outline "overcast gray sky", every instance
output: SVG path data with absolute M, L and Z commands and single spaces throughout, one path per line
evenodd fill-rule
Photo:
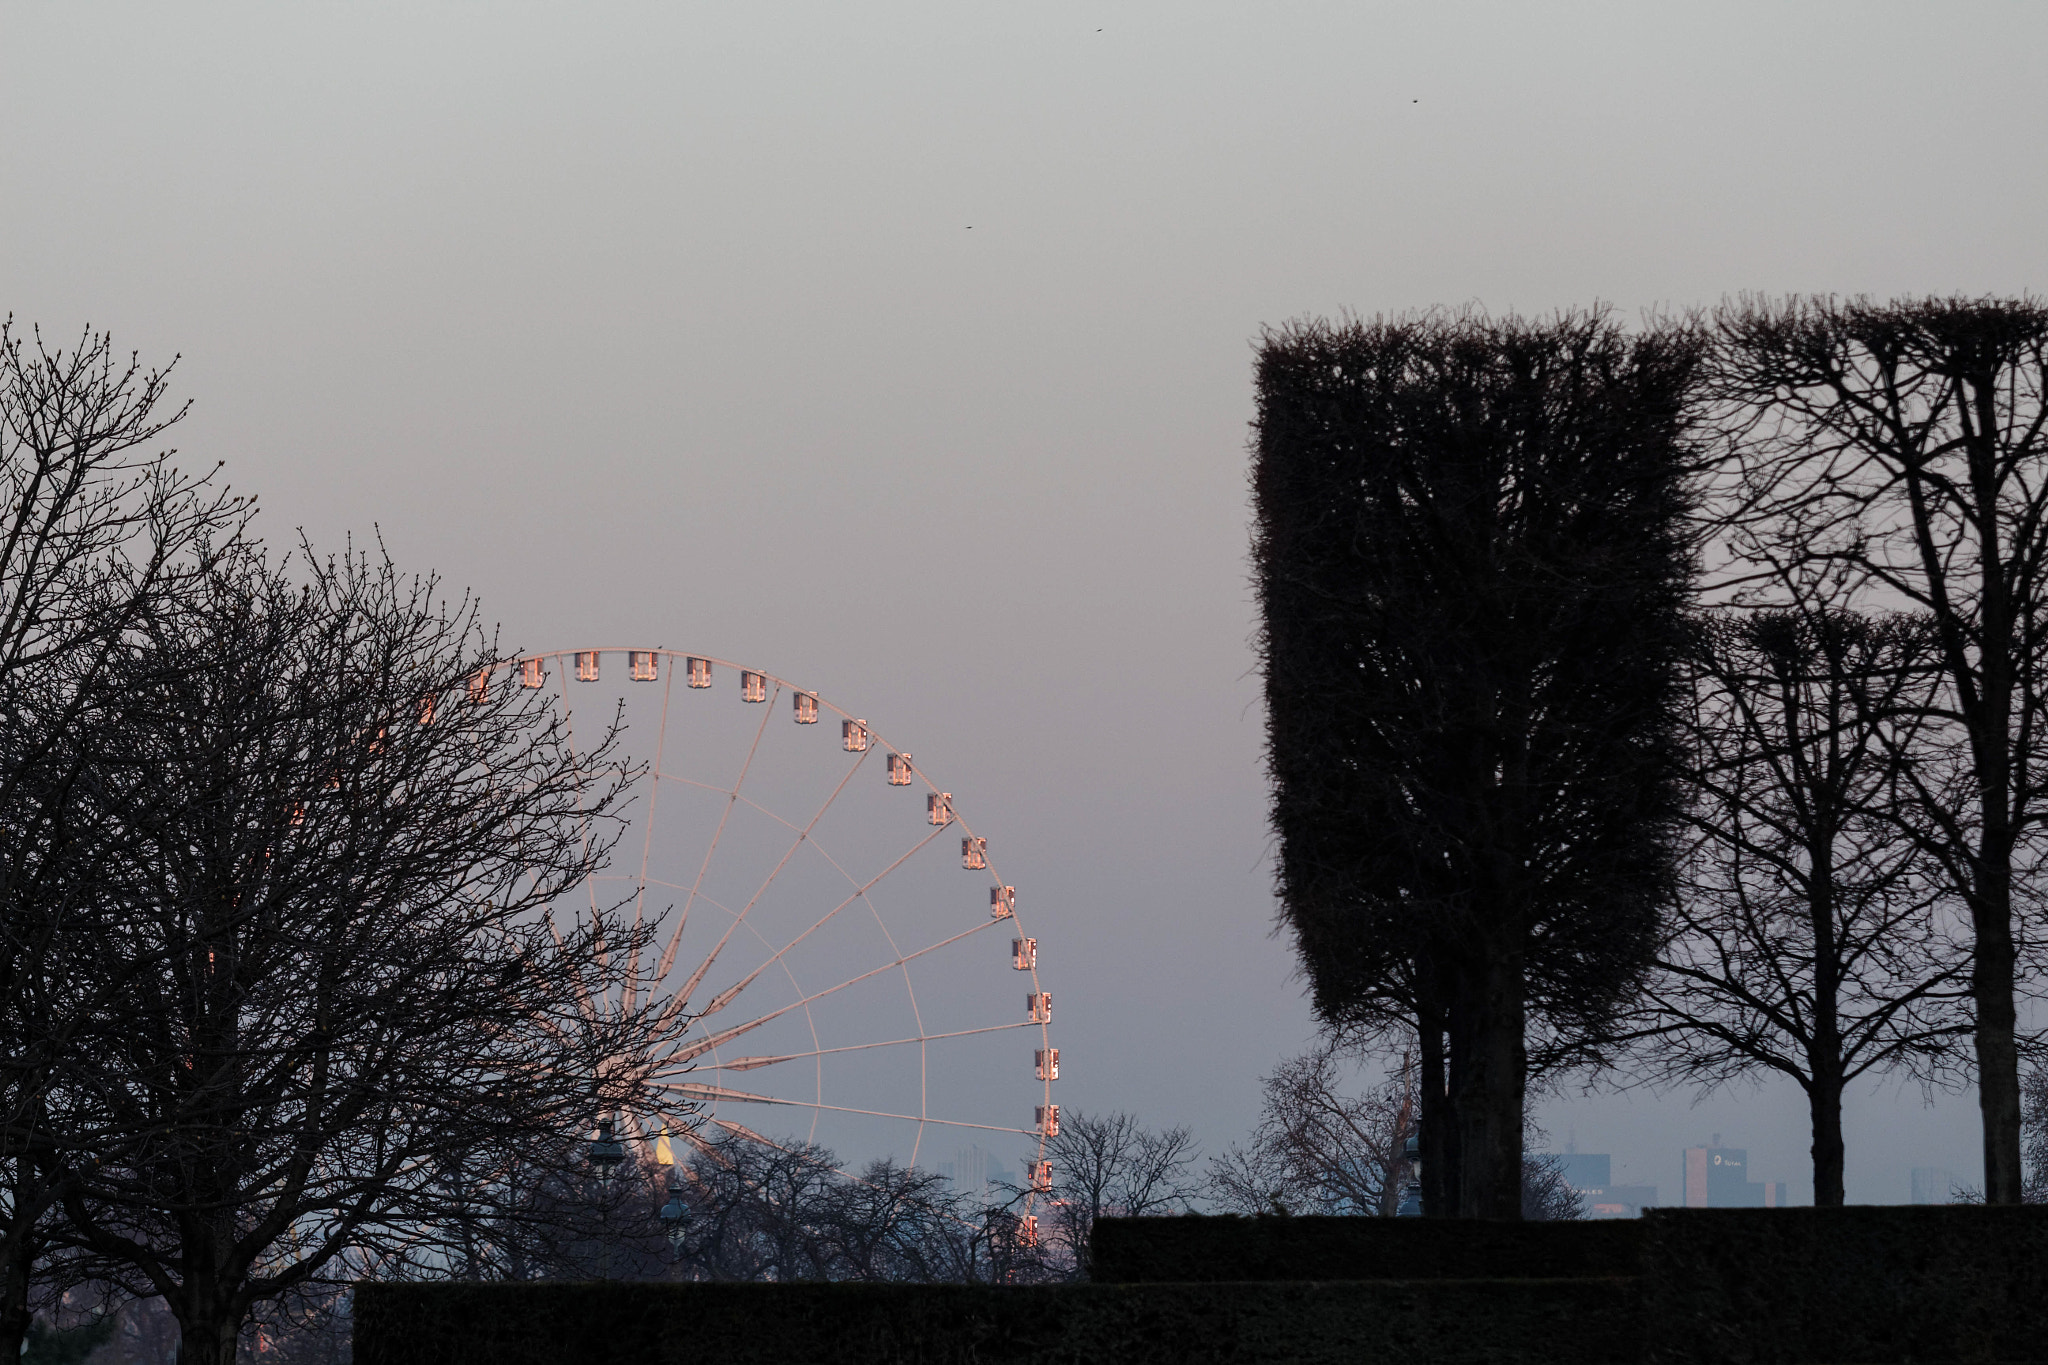
M 640 641 L 754 661 L 861 709 L 972 801 L 1034 909 L 1063 1013 L 1064 1103 L 1190 1123 L 1212 1148 L 1249 1127 L 1260 1074 L 1311 1032 L 1285 942 L 1273 939 L 1245 544 L 1249 370 L 1258 329 L 1299 316 L 1461 304 L 1528 311 L 1606 300 L 1629 314 L 1752 290 L 1890 293 L 2039 290 L 2045 271 L 2048 7 L 2020 4 L 754 4 L 56 5 L 4 0 L 0 24 L 0 306 L 63 336 L 90 322 L 178 370 L 197 406 L 179 444 L 261 495 L 272 539 L 381 531 L 400 560 L 475 587 L 520 647 Z M 1545 1124 L 1675 1198 L 1680 1147 L 1720 1131 L 1765 1177 L 1805 1184 L 1803 1114 L 1785 1094 L 1552 1101 Z M 1974 1105 L 1883 1091 L 1858 1100 L 1848 1140 L 1851 1200 L 1903 1200 L 1909 1166 L 1975 1167 Z

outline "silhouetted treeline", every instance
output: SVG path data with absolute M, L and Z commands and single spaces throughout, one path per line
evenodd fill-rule
M 249 504 L 173 462 L 167 381 L 90 334 L 69 350 L 0 327 L 0 1289 L 0 1354 L 80 1348 L 104 1305 L 127 1303 L 114 1334 L 175 1336 L 182 1360 L 221 1363 L 255 1343 L 298 1359 L 334 1358 L 353 1277 L 648 1277 L 1021 1282 L 1086 1274 L 1096 1218 L 1200 1206 L 1402 1212 L 1419 1136 L 1421 1202 L 1431 1215 L 1570 1216 L 1575 1200 L 1523 1151 L 1529 1082 L 1577 1068 L 1657 1085 L 1783 1074 L 1809 1096 L 1817 1199 L 1842 1199 L 1844 1087 L 1879 1069 L 1978 1088 L 1988 1201 L 2010 1204 L 2048 1189 L 2048 1105 L 2039 1071 L 2022 1077 L 2021 991 L 2040 966 L 2048 711 L 2048 310 L 2030 300 L 1754 300 L 1627 330 L 1601 311 L 1530 321 L 1450 313 L 1271 333 L 1260 356 L 1254 484 L 1280 899 L 1332 1042 L 1269 1077 L 1260 1129 L 1197 1182 L 1189 1131 L 1073 1110 L 1048 1146 L 1053 1185 L 969 1199 L 930 1173 L 879 1162 L 850 1172 L 806 1144 L 685 1131 L 682 1167 L 589 1161 L 592 1121 L 651 1109 L 650 1055 L 689 1021 L 620 977 L 647 925 L 600 904 L 568 923 L 552 907 L 605 861 L 629 771 L 603 779 L 604 736 L 574 756 L 543 693 L 493 683 L 498 648 L 473 606 L 371 554 L 276 553 L 248 534 Z M 1412 1047 L 1395 1086 L 1353 1093 L 1332 1067 L 1336 1049 L 1376 1035 Z
M 1790 1076 L 1811 1100 L 1817 1198 L 1841 1201 L 1841 1089 L 1868 1070 L 1905 1065 L 1929 1083 L 1975 1082 L 1983 1112 L 1986 1197 L 2015 1203 L 2023 1191 L 2017 998 L 2030 927 L 2038 927 L 2048 626 L 2048 310 L 2028 299 L 1744 301 L 1627 331 L 1599 312 L 1531 322 L 1439 313 L 1365 324 L 1300 324 L 1268 336 L 1260 355 L 1255 500 L 1280 899 L 1326 1021 L 1415 1031 L 1420 1040 L 1425 1201 L 1431 1212 L 1513 1214 L 1508 1189 L 1524 1078 L 1557 1065 L 1601 1065 L 1624 1077 L 1718 1082 L 1762 1070 Z

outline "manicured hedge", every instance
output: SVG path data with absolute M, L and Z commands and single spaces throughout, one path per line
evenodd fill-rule
M 499 1365 L 803 1365 L 807 1362 L 898 1362 L 915 1365 L 1033 1365 L 1304 1362 L 1578 1365 L 1642 1360 L 1647 1365 L 1892 1365 L 2048 1362 L 2048 1208 L 1863 1207 L 1843 1209 L 1655 1210 L 1638 1222 L 1523 1225 L 1431 1220 L 1205 1219 L 1106 1221 L 1097 1227 L 1098 1270 L 1125 1282 L 1023 1287 L 802 1284 L 359 1285 L 355 1298 L 357 1365 L 414 1365 L 475 1359 Z M 1584 1275 L 1639 1264 L 1641 1277 Z M 1528 1272 L 1563 1269 L 1578 1278 L 1527 1278 Z M 1485 1269 L 1507 1273 L 1497 1278 L 1453 1278 Z
M 472 1360 L 501 1365 L 872 1365 L 1190 1365 L 1277 1362 L 1407 1365 L 1617 1365 L 1635 1359 L 1637 1316 L 1628 1281 L 1519 1281 L 1011 1286 L 1007 1287 L 820 1284 L 511 1284 L 359 1285 L 355 1299 L 355 1365 L 433 1365 Z
M 1644 1216 L 1644 1284 L 1645 1360 L 1656 1365 L 1767 1362 L 2048 1362 L 2048 1207 L 1888 1207 L 1654 1210 Z
M 1613 1277 L 1637 1274 L 1643 1225 L 1637 1220 L 1513 1222 L 1345 1217 L 1192 1217 L 1098 1220 L 1094 1230 L 1092 1278 L 1103 1283 L 1149 1282 Z

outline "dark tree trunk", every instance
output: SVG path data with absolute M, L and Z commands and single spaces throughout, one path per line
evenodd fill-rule
M 1462 1216 L 1464 1189 L 1464 1141 L 1458 1106 L 1470 1065 L 1472 1038 L 1470 1012 L 1459 999 L 1455 982 L 1446 980 L 1441 991 L 1447 1001 L 1445 1016 L 1446 1059 L 1445 1068 L 1444 1217 Z M 1444 971 L 1441 975 L 1448 977 L 1452 974 Z
M 48 1173 L 38 1170 L 32 1157 L 18 1156 L 8 1163 L 10 1216 L 0 1247 L 0 1361 L 13 1362 L 20 1358 L 23 1341 L 31 1323 L 30 1292 L 34 1266 L 47 1245 L 38 1229 L 52 1197 L 42 1178 Z
M 1814 1200 L 1817 1207 L 1840 1207 L 1844 1204 L 1843 1172 L 1845 1156 L 1841 1117 L 1844 1064 L 1841 1030 L 1841 950 L 1836 933 L 1835 864 L 1834 857 L 1836 832 L 1832 808 L 1816 831 L 1810 871 L 1809 909 L 1815 967 L 1812 1036 L 1808 1060 Z
M 2011 928 L 2009 860 L 1987 871 L 1988 893 L 1973 909 L 1975 940 L 1972 986 L 1976 1009 L 1975 1040 L 1984 1159 L 1985 1197 L 1989 1204 L 2021 1204 L 2024 1180 L 2021 1157 L 2022 1131 L 2015 1003 L 2015 947 Z
M 1420 1076 L 1420 1150 L 1423 1211 L 1425 1217 L 1450 1217 L 1457 1212 L 1456 1153 L 1457 1149 L 1456 1120 L 1446 1082 L 1443 1019 L 1434 1011 L 1423 1014 L 1419 1026 Z
M 180 1327 L 179 1365 L 234 1365 L 240 1331 L 247 1310 L 227 1286 L 214 1277 L 192 1275 L 169 1303 Z
M 1979 800 L 1980 834 L 1969 896 L 1974 938 L 1972 989 L 1976 1010 L 1975 1045 L 1984 1157 L 1985 1200 L 1989 1205 L 2022 1203 L 2021 1122 L 2015 1003 L 2016 952 L 2012 927 L 2012 863 L 2017 838 L 2009 807 L 2014 780 L 2011 744 L 2019 670 L 2009 639 L 2014 623 L 2008 602 L 2007 566 L 1991 553 L 1983 555 L 1983 622 L 1978 701 L 1969 718 Z M 1970 444 L 1979 540 L 1987 549 L 1999 542 L 1993 466 L 1997 454 L 1982 434 Z M 1988 379 L 1977 386 L 1982 393 L 1993 387 Z
M 1526 1070 L 1524 989 L 1519 952 L 1488 950 L 1466 993 L 1471 1021 L 1470 1061 L 1456 1097 L 1461 1143 L 1461 1217 L 1519 1220 L 1522 1216 L 1522 1142 Z
M 25 1246 L 20 1245 L 21 1232 L 11 1229 L 3 1260 L 0 1260 L 0 1361 L 13 1362 L 21 1358 L 24 1338 L 31 1320 L 29 1304 L 29 1268 L 31 1258 Z
M 1816 1076 L 1808 1086 L 1811 1121 L 1811 1153 L 1813 1166 L 1814 1202 L 1817 1207 L 1841 1207 L 1845 1202 L 1843 1178 L 1845 1155 L 1841 1108 L 1843 1085 L 1838 1070 L 1834 1075 Z
M 196 1320 L 189 1323 L 181 1323 L 178 1365 L 235 1365 L 239 1333 L 238 1324 L 221 1321 Z
M 2005 416 L 1999 409 L 2000 375 L 1990 370 L 1968 375 L 1966 411 L 1974 417 L 1976 430 L 1966 437 L 1982 576 L 1981 693 L 1974 736 L 1982 830 L 1972 906 L 1974 942 L 1973 991 L 1977 1013 L 1975 1038 L 1984 1153 L 1986 1203 L 2018 1205 L 2023 1201 L 2022 1132 L 2015 1007 L 2016 954 L 2012 924 L 2012 875 L 2017 833 L 2013 793 L 2026 779 L 2013 769 L 2014 713 L 2032 679 L 2022 677 L 2026 660 L 2015 656 L 2013 594 L 2016 580 L 2025 577 L 2024 562 L 2008 563 L 2001 539 L 1998 432 Z

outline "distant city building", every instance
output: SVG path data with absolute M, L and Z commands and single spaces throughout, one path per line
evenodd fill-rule
M 1539 1158 L 1554 1165 L 1569 1186 L 1576 1190 L 1604 1189 L 1611 1184 L 1611 1156 L 1606 1154 L 1568 1152 Z
M 1715 1134 L 1710 1145 L 1685 1149 L 1683 1186 L 1685 1207 L 1783 1207 L 1786 1202 L 1784 1182 L 1753 1182 L 1749 1178 L 1746 1150 L 1721 1146 L 1719 1134 Z
M 1658 1204 L 1658 1187 L 1646 1185 L 1616 1185 L 1612 1179 L 1612 1159 L 1610 1154 L 1567 1152 L 1559 1154 L 1538 1154 L 1537 1159 L 1552 1164 L 1570 1188 L 1579 1196 L 1586 1217 L 1590 1219 L 1628 1218 L 1637 1217 L 1642 1209 Z
M 1917 1167 L 1911 1169 L 1911 1203 L 1917 1205 L 1944 1205 L 1952 1202 L 1956 1182 L 1952 1172 L 1945 1168 Z

